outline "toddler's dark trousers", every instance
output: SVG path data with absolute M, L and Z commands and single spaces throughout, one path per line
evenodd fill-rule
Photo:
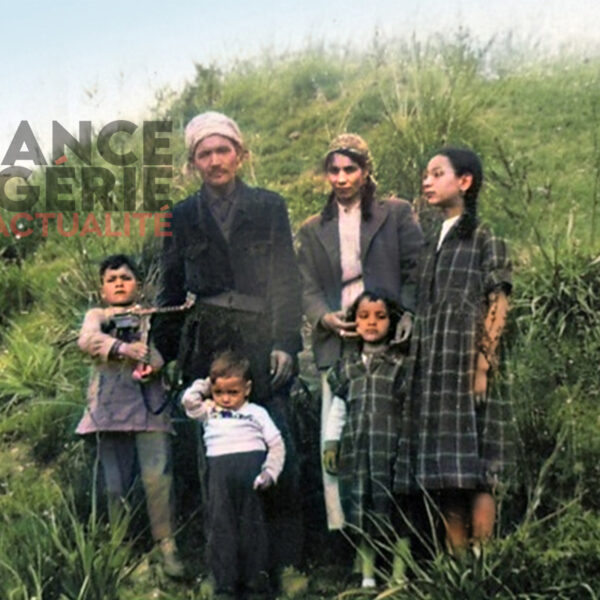
M 208 512 L 207 516 L 208 536 L 208 558 L 210 567 L 216 582 L 217 591 L 233 593 L 240 585 L 251 591 L 263 587 L 269 566 L 268 536 L 263 504 L 262 493 L 253 489 L 253 481 L 260 471 L 265 458 L 265 451 L 255 451 L 207 458 L 208 474 Z

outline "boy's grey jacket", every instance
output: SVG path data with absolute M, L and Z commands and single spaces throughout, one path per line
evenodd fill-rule
M 423 235 L 408 201 L 396 198 L 375 201 L 371 208 L 371 216 L 368 220 L 362 219 L 360 236 L 361 258 L 365 290 L 376 291 L 399 303 L 402 308 L 415 311 L 415 269 L 419 253 L 423 245 Z M 334 218 L 324 220 L 320 214 L 312 216 L 303 224 L 298 233 L 299 247 L 298 259 L 303 281 L 303 304 L 304 312 L 313 327 L 313 350 L 318 368 L 329 368 L 341 355 L 341 338 L 320 326 L 320 320 L 325 313 L 340 310 L 342 281 L 337 210 L 336 206 Z
M 274 349 L 282 350 L 293 356 L 301 349 L 301 290 L 300 277 L 294 253 L 287 210 L 283 198 L 274 192 L 259 188 L 252 188 L 237 180 L 235 213 L 229 238 L 225 239 L 203 199 L 203 188 L 174 207 L 171 221 L 172 237 L 165 237 L 161 265 L 161 282 L 158 298 L 159 306 L 179 305 L 184 301 L 187 290 L 197 295 L 197 305 L 202 303 L 203 298 L 213 297 L 226 292 L 234 292 L 249 297 L 247 308 L 261 314 L 262 333 L 270 343 L 267 353 Z M 152 337 L 166 361 L 177 358 L 181 329 L 185 315 L 178 318 L 158 319 Z
M 166 410 L 157 415 L 149 411 L 148 407 L 155 411 L 161 407 L 164 401 L 164 391 L 160 375 L 154 375 L 149 382 L 141 384 L 132 378 L 132 372 L 135 366 L 130 360 L 114 360 L 109 358 L 110 350 L 117 338 L 114 331 L 110 329 L 110 312 L 101 308 L 93 308 L 87 312 L 79 335 L 78 344 L 81 350 L 89 355 L 95 360 L 88 388 L 88 406 L 75 431 L 81 435 L 101 431 L 158 431 L 173 432 L 170 422 L 170 411 Z M 163 359 L 152 345 L 150 351 L 150 365 L 158 372 L 163 365 Z

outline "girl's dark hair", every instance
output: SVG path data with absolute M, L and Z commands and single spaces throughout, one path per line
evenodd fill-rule
M 140 273 L 135 263 L 132 258 L 124 254 L 115 254 L 104 258 L 99 267 L 99 273 L 101 280 L 103 277 L 105 272 L 109 269 L 118 269 L 123 266 L 127 266 L 137 280 L 140 280 Z
M 365 182 L 360 191 L 361 195 L 361 216 L 365 221 L 369 220 L 372 214 L 372 206 L 375 200 L 376 184 L 370 172 L 369 172 Z M 327 154 L 324 164 L 325 172 L 328 169 L 335 154 L 341 154 L 347 157 L 358 165 L 363 170 L 369 171 L 369 158 L 348 148 L 349 149 L 338 149 Z M 335 195 L 333 191 L 329 194 L 327 202 L 321 213 L 321 221 L 324 222 L 332 219 L 335 215 Z
M 445 156 L 449 161 L 456 175 L 460 176 L 468 174 L 472 175 L 472 183 L 468 190 L 466 190 L 464 197 L 465 210 L 457 226 L 457 233 L 462 239 L 470 237 L 478 224 L 477 211 L 477 200 L 483 181 L 483 170 L 481 161 L 475 152 L 466 148 L 448 147 L 444 147 L 434 154 Z
M 402 312 L 398 304 L 384 295 L 374 291 L 365 290 L 359 295 L 348 310 L 348 319 L 351 321 L 355 321 L 359 306 L 364 299 L 373 302 L 382 301 L 386 307 L 390 321 L 390 326 L 385 341 L 389 342 L 395 337 L 396 328 L 401 316 Z

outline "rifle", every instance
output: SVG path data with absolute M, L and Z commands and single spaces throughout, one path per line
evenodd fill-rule
M 197 296 L 189 291 L 183 304 L 175 306 L 155 307 L 144 307 L 139 304 L 125 310 L 115 307 L 105 309 L 106 316 L 114 322 L 117 329 L 126 328 L 137 328 L 140 332 L 140 341 L 148 345 L 150 329 L 150 317 L 155 314 L 161 314 L 179 312 L 188 310 L 194 306 Z M 144 361 L 139 363 L 135 368 L 132 375 L 135 379 L 141 382 L 145 381 L 147 367 L 147 363 Z

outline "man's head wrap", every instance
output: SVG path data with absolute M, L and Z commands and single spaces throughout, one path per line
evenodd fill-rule
M 372 157 L 368 145 L 362 137 L 356 134 L 347 133 L 343 133 L 332 140 L 325 158 L 325 166 L 327 166 L 333 154 L 341 154 L 356 162 L 371 175 L 373 174 L 374 166 Z
M 200 114 L 193 118 L 188 124 L 185 129 L 185 143 L 190 155 L 192 155 L 198 143 L 209 136 L 218 135 L 228 138 L 236 144 L 240 150 L 244 151 L 244 144 L 241 132 L 234 120 L 221 113 L 213 111 L 209 111 Z

